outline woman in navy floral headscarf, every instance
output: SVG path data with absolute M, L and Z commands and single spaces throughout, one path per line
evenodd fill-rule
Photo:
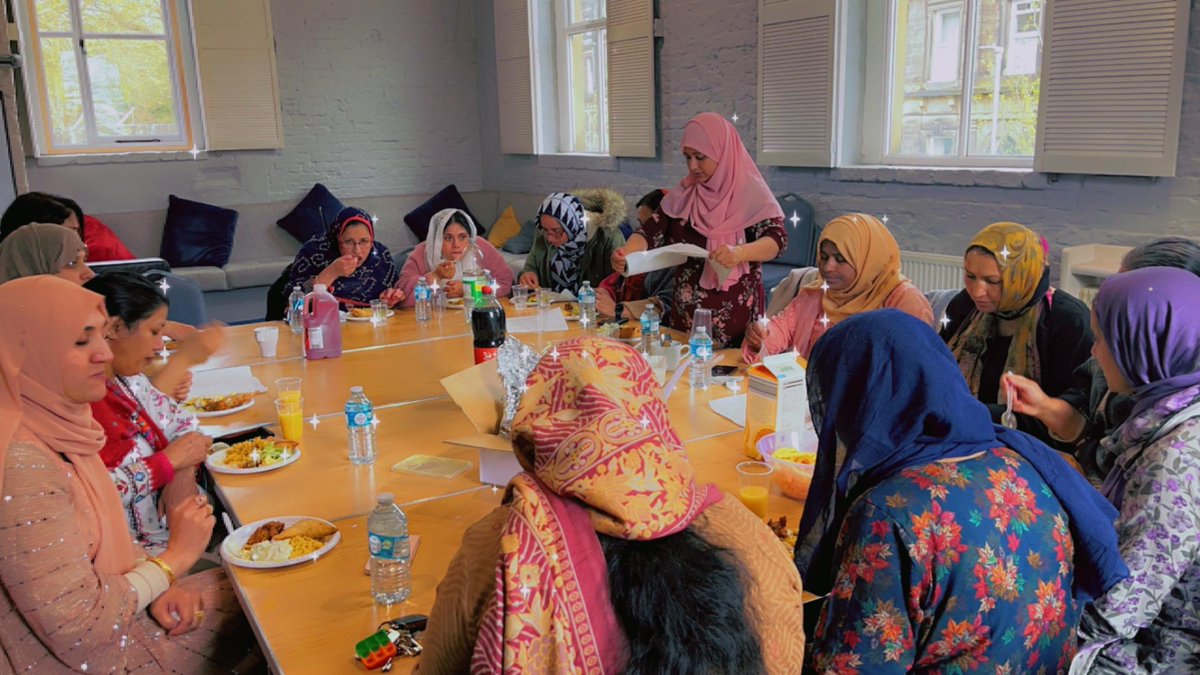
M 354 207 L 347 207 L 340 211 L 326 233 L 314 237 L 304 244 L 291 267 L 289 286 L 300 285 L 307 293 L 315 284 L 322 284 L 346 306 L 365 306 L 375 299 L 384 299 L 390 307 L 403 302 L 404 292 L 394 287 L 398 279 L 398 271 L 386 246 L 376 241 L 373 218 L 366 212 Z

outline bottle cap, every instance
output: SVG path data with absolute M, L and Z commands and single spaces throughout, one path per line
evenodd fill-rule
M 486 286 L 486 285 L 481 288 L 481 293 L 484 294 L 490 295 L 494 293 L 494 292 L 491 286 Z
M 352 394 L 359 394 L 363 393 L 363 388 L 360 386 L 353 386 L 350 390 Z
M 381 505 L 390 505 L 394 503 L 395 499 L 394 494 L 389 492 L 381 493 L 377 496 L 377 503 Z
M 315 292 L 319 293 L 323 293 L 327 291 L 327 286 L 323 284 L 314 284 L 313 288 Z

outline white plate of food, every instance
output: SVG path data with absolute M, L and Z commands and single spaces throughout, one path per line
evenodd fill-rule
M 340 541 L 340 531 L 330 522 L 322 519 L 300 516 L 285 516 L 264 519 L 238 528 L 225 538 L 221 546 L 221 557 L 228 563 L 243 567 L 262 569 L 272 569 L 286 567 L 315 560 L 329 551 Z
M 370 310 L 364 315 L 355 312 L 358 310 L 351 310 L 347 319 L 349 322 L 369 322 L 373 320 L 373 314 Z M 395 315 L 395 310 L 388 310 L 386 314 L 387 319 Z
M 222 448 L 214 445 L 215 450 L 206 458 L 206 464 L 210 470 L 217 473 L 234 474 L 254 474 L 272 471 L 293 463 L 300 458 L 301 452 L 297 442 L 272 437 L 253 439 Z
M 562 305 L 562 313 L 567 321 L 579 321 L 581 316 L 579 303 L 569 302 Z
M 249 392 L 247 393 L 234 393 L 214 396 L 200 397 L 187 400 L 181 405 L 186 411 L 192 413 L 198 418 L 210 418 L 228 415 L 243 411 L 253 406 L 255 402 L 255 393 Z
M 446 302 L 446 306 L 450 308 L 464 308 L 464 301 L 462 297 L 456 297 L 454 298 L 447 298 Z

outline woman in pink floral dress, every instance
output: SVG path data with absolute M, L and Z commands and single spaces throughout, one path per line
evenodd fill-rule
M 709 251 L 708 259 L 693 257 L 676 268 L 674 304 L 668 323 L 671 328 L 690 332 L 695 308 L 712 309 L 712 337 L 715 343 L 727 346 L 739 346 L 750 322 L 765 312 L 765 294 L 760 263 L 772 260 L 787 246 L 787 235 L 783 226 L 783 213 L 731 123 L 716 113 L 701 113 L 686 124 L 682 143 L 689 173 L 678 186 L 670 191 L 652 217 L 612 257 L 613 270 L 624 273 L 627 254 L 679 243 L 694 244 Z M 730 270 L 722 280 L 717 268 Z

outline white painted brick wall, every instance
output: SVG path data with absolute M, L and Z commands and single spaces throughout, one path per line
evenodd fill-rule
M 452 182 L 464 190 L 480 190 L 481 178 L 474 9 L 470 0 L 273 0 L 272 9 L 286 148 L 280 151 L 222 152 L 194 162 L 187 160 L 119 162 L 43 166 L 29 159 L 30 188 L 69 195 L 77 199 L 86 211 L 102 213 L 166 208 L 168 193 L 225 205 L 297 200 L 316 182 L 321 181 L 345 201 L 354 197 L 431 193 Z
M 993 175 L 982 187 L 969 172 L 952 172 L 951 176 L 924 171 L 906 173 L 904 183 L 894 182 L 895 172 L 771 168 L 763 172 L 775 192 L 796 191 L 814 203 L 820 223 L 848 210 L 890 214 L 889 224 L 904 248 L 931 252 L 960 253 L 977 230 L 997 220 L 1012 220 L 1029 225 L 1048 238 L 1056 253 L 1064 246 L 1092 242 L 1134 245 L 1162 235 L 1200 235 L 1200 0 L 1193 2 L 1177 179 L 1160 179 L 1065 176 L 1052 183 L 1040 174 Z M 582 161 L 567 169 L 561 161 L 500 155 L 498 148 L 495 108 L 494 41 L 490 0 L 475 0 L 478 23 L 480 94 L 485 189 L 541 193 L 576 186 L 608 185 L 634 199 L 654 187 L 673 187 L 686 172 L 678 151 L 684 123 L 694 114 L 710 110 L 728 115 L 736 110 L 747 147 L 754 148 L 756 123 L 757 0 L 659 0 L 664 37 L 659 60 L 661 160 Z

